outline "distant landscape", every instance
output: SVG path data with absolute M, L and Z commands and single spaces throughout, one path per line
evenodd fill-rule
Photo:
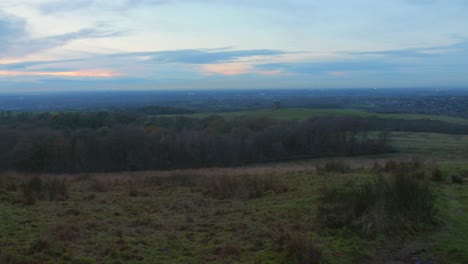
M 163 0 L 0 0 L 0 264 L 468 264 L 468 0 Z
M 463 107 L 429 107 L 415 102 L 456 100 L 457 94 L 438 96 L 429 91 L 416 90 L 411 97 L 414 107 L 403 111 L 383 111 L 387 107 L 378 96 L 355 92 L 342 97 L 311 99 L 309 109 L 304 98 L 313 91 L 294 91 L 297 102 L 286 94 L 283 98 L 278 91 L 264 91 L 257 97 L 237 91 L 240 98 L 252 98 L 248 103 L 243 99 L 227 100 L 231 92 L 216 96 L 197 107 L 198 98 L 173 96 L 178 100 L 123 105 L 116 103 L 121 93 L 110 93 L 112 108 L 102 104 L 90 106 L 88 100 L 74 97 L 73 107 L 45 107 L 48 98 L 29 105 L 31 109 L 13 110 L 6 108 L 0 112 L 0 170 L 0 203 L 2 215 L 0 263 L 32 263 L 36 260 L 64 263 L 153 263 L 154 259 L 174 263 L 317 263 L 365 263 L 435 261 L 442 263 L 462 263 L 468 260 L 464 235 L 467 230 L 466 181 L 468 174 L 468 124 Z M 391 101 L 400 104 L 404 95 L 394 94 Z M 302 108 L 287 108 L 289 102 Z

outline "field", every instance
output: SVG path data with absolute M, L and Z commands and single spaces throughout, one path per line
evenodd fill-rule
M 393 132 L 390 134 L 391 144 L 399 153 L 404 153 L 421 157 L 430 160 L 439 162 L 446 161 L 466 161 L 468 157 L 468 135 L 453 135 L 433 133 L 400 132 Z
M 445 122 L 461 124 L 468 124 L 468 120 L 466 119 L 446 116 L 432 115 L 404 114 L 384 114 L 367 112 L 363 110 L 351 109 L 316 109 L 294 108 L 287 108 L 278 110 L 268 109 L 234 112 L 212 113 L 204 113 L 190 114 L 186 116 L 200 117 L 204 117 L 215 114 L 228 118 L 242 117 L 242 116 L 254 118 L 271 118 L 285 120 L 302 120 L 314 117 L 331 116 L 348 116 L 371 117 L 394 119 L 402 119 L 411 120 L 422 119 L 443 121 Z
M 392 132 L 387 135 L 394 152 L 362 156 L 326 158 L 257 164 L 244 167 L 86 174 L 30 174 L 11 171 L 0 173 L 0 264 L 61 263 L 85 264 L 100 263 L 390 263 L 468 263 L 468 244 L 465 238 L 468 229 L 468 191 L 466 183 L 468 175 L 468 135 L 455 135 L 413 132 Z M 373 114 L 358 110 L 344 109 L 282 109 L 227 113 L 221 114 L 229 119 L 242 116 L 302 120 L 315 116 L 354 116 L 408 119 L 427 119 L 466 124 L 467 120 L 441 116 Z M 370 131 L 370 138 L 378 137 L 380 132 Z M 452 179 L 452 175 L 460 176 L 458 183 Z M 210 115 L 206 113 L 191 115 L 201 117 Z
M 32 175 L 22 175 L 11 173 L 3 174 L 0 189 L 0 263 L 39 263 L 39 261 L 59 263 L 301 263 L 304 257 L 317 251 L 317 258 L 326 263 L 384 263 L 388 261 L 403 261 L 409 258 L 420 260 L 439 260 L 443 263 L 462 263 L 468 261 L 467 241 L 462 238 L 466 232 L 468 186 L 432 182 L 432 187 L 438 194 L 441 222 L 420 233 L 408 234 L 403 231 L 394 230 L 391 236 L 384 233 L 368 238 L 347 227 L 339 228 L 323 228 L 317 220 L 320 194 L 330 186 L 341 186 L 345 189 L 352 182 L 364 182 L 375 177 L 376 173 L 371 167 L 375 160 L 350 161 L 343 171 L 316 169 L 322 168 L 327 161 L 323 160 L 315 163 L 275 165 L 233 169 L 209 169 L 163 172 L 153 172 L 51 176 L 42 174 L 43 187 L 53 179 L 62 179 L 68 186 L 67 195 L 54 200 L 38 199 L 27 206 L 22 185 L 30 180 Z M 450 173 L 464 171 L 468 166 L 453 164 L 444 164 L 442 168 L 446 179 Z M 397 247 L 403 241 L 408 241 L 404 247 Z

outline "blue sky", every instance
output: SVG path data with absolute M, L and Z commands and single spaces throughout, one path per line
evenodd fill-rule
M 214 89 L 307 88 L 428 87 L 468 87 L 468 0 L 229 0 L 1 0 L 0 5 L 0 92 L 40 90 L 163 89 Z

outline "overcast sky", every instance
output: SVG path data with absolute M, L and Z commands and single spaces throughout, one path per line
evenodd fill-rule
M 0 92 L 36 90 L 158 89 L 297 88 L 409 87 L 468 87 L 468 0 L 205 0 L 0 0 Z

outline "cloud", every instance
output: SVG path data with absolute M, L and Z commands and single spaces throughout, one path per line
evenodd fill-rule
M 340 71 L 334 71 L 336 72 L 332 72 L 328 73 L 331 75 L 338 76 L 343 76 L 347 74 L 346 72 Z
M 230 76 L 250 74 L 263 75 L 265 76 L 278 75 L 282 73 L 282 70 L 261 70 L 257 69 L 254 65 L 252 65 L 245 63 L 228 63 L 224 64 L 219 64 L 203 65 L 200 67 L 201 73 L 208 76 L 217 75 L 225 75 Z
M 26 69 L 35 66 L 40 66 L 53 64 L 94 61 L 105 61 L 109 64 L 116 63 L 120 61 L 127 62 L 132 61 L 147 65 L 150 64 L 169 64 L 173 63 L 186 64 L 210 64 L 231 62 L 252 57 L 269 57 L 287 54 L 287 52 L 279 50 L 230 50 L 226 48 L 220 49 L 202 49 L 159 51 L 137 52 L 127 52 L 102 55 L 96 54 L 91 57 L 79 59 L 65 60 L 39 61 L 28 61 L 17 63 L 0 64 L 0 69 Z M 64 37 L 65 39 L 70 40 L 70 37 Z M 47 44 L 53 41 L 46 41 Z
M 155 52 L 151 54 L 146 54 L 152 57 L 146 61 L 150 61 L 162 63 L 175 63 L 198 64 L 209 64 L 222 62 L 226 62 L 236 60 L 241 58 L 245 58 L 257 56 L 269 56 L 282 55 L 287 53 L 279 50 L 270 50 L 262 49 L 260 50 L 233 50 L 221 51 L 199 50 L 181 50 L 169 51 Z
M 81 72 L 88 67 L 109 68 L 114 70 L 114 74 L 100 77 L 112 77 L 116 76 L 115 72 L 121 72 L 128 75 L 135 74 L 141 76 L 148 75 L 149 78 L 154 78 L 157 71 L 167 76 L 169 68 L 171 72 L 183 70 L 185 76 L 191 72 L 196 75 L 240 75 L 245 74 L 268 75 L 278 75 L 283 71 L 277 69 L 267 70 L 259 69 L 251 62 L 249 62 L 249 58 L 255 58 L 281 55 L 287 53 L 279 50 L 230 50 L 228 47 L 219 49 L 180 50 L 147 52 L 141 52 L 119 53 L 104 55 L 94 55 L 86 58 L 66 60 L 36 61 L 28 61 L 17 63 L 0 64 L 0 70 L 3 76 L 23 75 L 38 76 L 56 76 L 81 77 L 77 72 Z
M 18 71 L 4 70 L 0 70 L 0 77 L 8 76 L 6 77 L 15 76 L 39 76 L 70 77 L 116 77 L 121 75 L 111 70 L 101 69 L 95 69 L 97 70 L 92 70 L 70 71 Z
M 135 0 L 113 1 L 106 1 L 84 0 L 55 0 L 55 1 L 43 3 L 39 4 L 37 7 L 42 13 L 46 14 L 50 14 L 67 12 L 78 11 L 85 8 L 94 7 L 92 6 L 105 7 L 111 10 L 123 10 L 131 8 L 135 8 L 146 5 L 159 5 L 172 3 L 177 2 L 181 2 L 181 0 L 176 1 L 164 0 Z
M 276 63 L 257 65 L 258 68 L 269 71 L 276 70 L 281 70 L 285 72 L 303 74 L 327 73 L 334 72 L 340 72 L 363 71 L 374 71 L 393 70 L 397 65 L 392 63 L 376 60 L 367 60 L 359 61 L 361 60 L 348 61 L 343 61 L 317 62 L 308 62 L 286 63 Z
M 30 68 L 36 66 L 46 66 L 56 64 L 74 62 L 78 62 L 83 60 L 79 59 L 74 59 L 72 60 L 63 60 L 43 61 L 28 61 L 15 63 L 1 64 L 0 65 L 0 70 L 22 70 Z
M 425 58 L 437 56 L 442 56 L 447 54 L 454 53 L 461 51 L 466 47 L 466 42 L 461 42 L 456 44 L 447 46 L 441 46 L 429 48 L 402 49 L 392 50 L 375 51 L 353 52 L 348 54 L 355 55 L 364 55 L 393 57 L 406 58 Z
M 38 6 L 39 10 L 44 13 L 48 14 L 49 13 L 56 13 L 69 11 L 73 11 L 87 7 L 93 4 L 94 0 L 77 0 L 67 1 L 59 0 L 61 1 L 57 1 L 44 3 Z
M 4 13 L 0 11 L 0 52 L 1 52 L 11 45 L 12 41 L 19 38 L 23 38 L 26 34 L 25 29 L 26 25 L 25 21 L 17 17 Z
M 48 50 L 62 46 L 72 41 L 80 39 L 99 38 L 103 38 L 119 36 L 123 34 L 123 32 L 110 29 L 108 25 L 104 24 L 99 24 L 92 28 L 85 28 L 78 31 L 57 35 L 40 38 L 31 38 L 26 30 L 27 24 L 25 20 L 15 16 L 3 13 L 0 13 L 0 58 L 12 58 Z

